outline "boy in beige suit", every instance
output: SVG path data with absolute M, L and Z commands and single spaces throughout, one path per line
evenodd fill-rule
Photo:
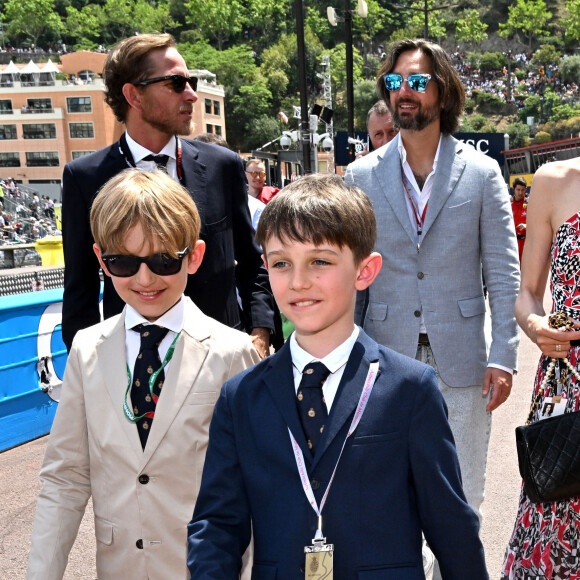
M 102 268 L 127 306 L 121 314 L 77 333 L 70 353 L 60 401 L 41 472 L 42 488 L 38 500 L 28 568 L 28 579 L 61 580 L 89 497 L 93 498 L 97 547 L 97 571 L 99 579 L 130 579 L 169 580 L 190 578 L 186 565 L 187 524 L 193 513 L 206 452 L 209 424 L 220 388 L 226 380 L 260 360 L 248 336 L 208 318 L 183 294 L 189 274 L 194 274 L 202 262 L 205 245 L 199 238 L 200 217 L 189 194 L 165 173 L 129 169 L 111 179 L 96 197 L 91 210 L 91 226 L 95 242 L 94 249 Z

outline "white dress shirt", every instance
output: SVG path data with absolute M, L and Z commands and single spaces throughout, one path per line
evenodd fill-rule
M 313 362 L 321 362 L 329 369 L 330 373 L 322 388 L 325 402 L 329 413 L 338 389 L 347 362 L 359 334 L 359 327 L 355 325 L 352 333 L 350 337 L 330 353 L 321 359 L 314 357 L 299 346 L 293 332 L 290 338 L 290 344 L 291 356 L 293 364 L 293 372 L 296 395 L 301 381 L 304 367 Z
M 184 300 L 182 296 L 178 302 L 169 310 L 154 322 L 150 322 L 142 316 L 130 305 L 126 305 L 125 322 L 126 351 L 127 363 L 132 374 L 136 360 L 140 350 L 141 341 L 139 333 L 130 329 L 140 324 L 149 325 L 157 325 L 168 329 L 168 332 L 161 342 L 158 349 L 161 360 L 163 361 L 172 343 L 175 338 L 183 328 L 184 312 Z M 164 369 L 166 375 L 171 362 L 169 362 Z
M 176 155 L 176 136 L 171 138 L 161 151 L 155 153 L 147 149 L 132 139 L 127 131 L 125 134 L 127 145 L 132 155 L 136 166 L 147 171 L 156 172 L 158 168 L 154 161 L 143 161 L 144 157 L 151 155 L 166 155 L 169 157 L 166 168 L 168 174 L 176 181 L 178 181 Z

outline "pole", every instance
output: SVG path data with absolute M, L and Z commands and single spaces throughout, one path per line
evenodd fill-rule
M 428 0 L 424 0 L 424 36 L 425 40 L 428 40 L 429 33 L 428 20 L 429 9 L 428 8 Z
M 295 0 L 297 40 L 298 72 L 299 82 L 301 113 L 301 125 L 300 138 L 302 146 L 303 156 L 303 165 L 305 174 L 311 174 L 311 159 L 310 155 L 311 135 L 309 125 L 308 98 L 307 92 L 306 71 L 305 45 L 304 36 L 304 26 L 303 7 L 302 0 Z
M 346 44 L 347 100 L 347 111 L 348 115 L 347 126 L 348 136 L 354 139 L 354 105 L 353 82 L 353 50 L 352 27 L 352 12 L 350 4 L 350 0 L 346 0 L 345 20 Z M 350 144 L 349 151 L 349 163 L 355 160 L 355 151 L 354 144 Z

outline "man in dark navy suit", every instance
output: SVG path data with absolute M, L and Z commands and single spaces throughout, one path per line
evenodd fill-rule
M 133 36 L 118 43 L 107 59 L 103 73 L 106 86 L 106 100 L 120 122 L 126 123 L 126 130 L 119 142 L 67 164 L 63 176 L 63 203 L 62 212 L 65 267 L 65 283 L 63 303 L 63 339 L 69 350 L 76 332 L 99 321 L 99 266 L 92 248 L 93 242 L 89 222 L 89 212 L 96 193 L 109 179 L 127 167 L 138 167 L 149 170 L 164 166 L 166 171 L 188 189 L 197 206 L 202 221 L 201 236 L 207 248 L 203 262 L 195 277 L 189 278 L 185 294 L 191 297 L 204 313 L 234 328 L 242 327 L 236 295 L 236 285 L 239 291 L 247 327 L 261 356 L 267 356 L 271 331 L 275 330 L 276 308 L 258 247 L 255 245 L 248 207 L 243 165 L 238 155 L 221 147 L 181 138 L 177 135 L 189 135 L 192 128 L 192 112 L 196 97 L 197 79 L 189 77 L 187 65 L 177 50 L 172 36 L 167 34 L 151 35 Z M 105 318 L 120 312 L 124 305 L 106 276 L 103 298 L 103 311 Z

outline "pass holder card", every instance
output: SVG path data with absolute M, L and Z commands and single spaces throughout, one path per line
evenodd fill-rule
M 326 544 L 326 538 L 313 539 L 313 545 L 304 547 L 305 555 L 305 580 L 333 580 L 333 568 L 334 544 Z
M 550 397 L 545 397 L 542 403 L 541 412 L 540 410 L 539 420 L 541 420 L 562 415 L 565 411 L 567 402 L 567 398 L 563 396 L 559 395 L 555 395 Z

